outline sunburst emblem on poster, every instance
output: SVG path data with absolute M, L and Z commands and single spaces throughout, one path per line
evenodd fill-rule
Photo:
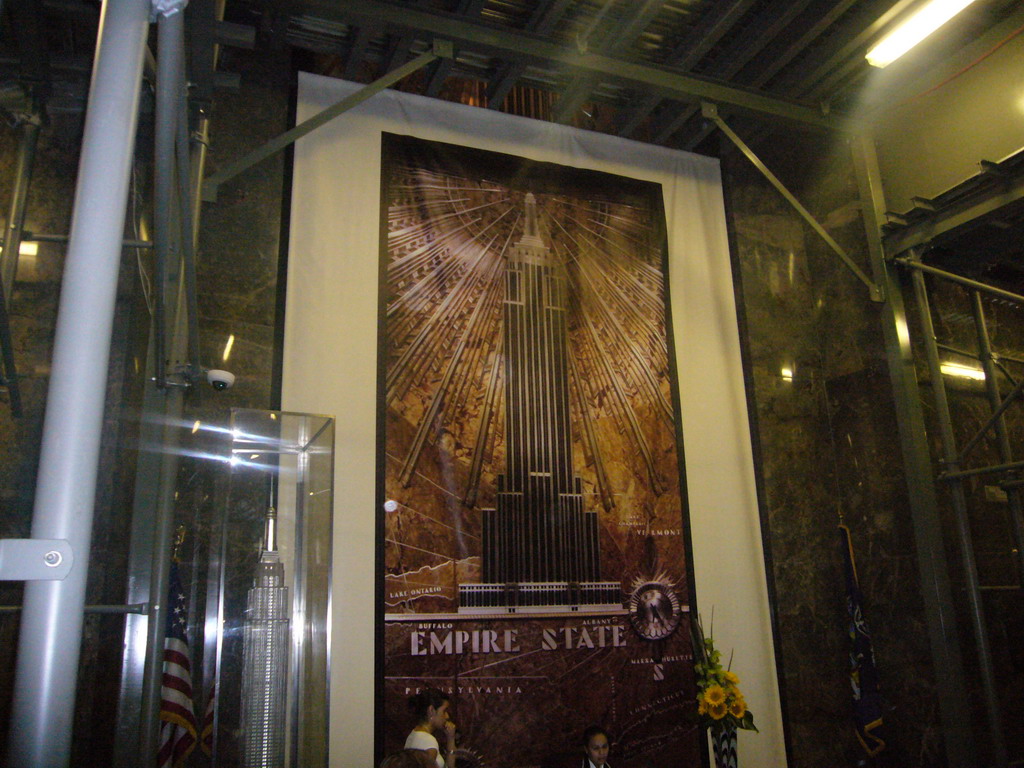
M 672 635 L 681 623 L 682 609 L 674 588 L 674 582 L 662 571 L 652 578 L 638 576 L 631 584 L 628 606 L 630 624 L 641 638 L 652 641 L 661 640 Z

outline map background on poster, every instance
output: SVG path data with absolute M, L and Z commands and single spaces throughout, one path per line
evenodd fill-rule
M 691 598 L 674 371 L 667 321 L 665 228 L 660 185 L 397 136 L 386 136 L 383 150 L 380 389 L 383 496 L 382 514 L 385 754 L 400 748 L 413 724 L 405 708 L 408 696 L 429 685 L 450 692 L 466 764 L 497 766 L 538 765 L 556 753 L 573 750 L 584 726 L 600 722 L 614 734 L 616 764 L 626 768 L 697 756 L 689 619 Z M 498 478 L 508 470 L 503 312 L 508 255 L 523 236 L 527 192 L 536 203 L 540 234 L 566 287 L 565 332 L 572 473 L 580 478 L 585 513 L 597 514 L 601 579 L 620 583 L 619 609 L 564 605 L 485 614 L 460 606 L 459 586 L 482 581 L 482 515 L 497 504 Z

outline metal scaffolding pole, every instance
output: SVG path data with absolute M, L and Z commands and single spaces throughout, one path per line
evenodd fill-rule
M 176 199 L 182 188 L 177 185 L 175 150 L 181 120 L 187 124 L 188 116 L 183 107 L 184 79 L 184 18 L 183 7 L 160 16 L 158 23 L 155 165 L 155 242 L 158 254 L 163 252 L 157 279 L 157 294 L 165 294 L 169 286 L 175 286 L 176 298 L 170 352 L 172 359 L 180 364 L 184 345 L 179 331 L 181 318 L 186 315 L 183 273 L 191 266 L 183 258 L 185 239 L 190 252 L 192 235 L 172 230 L 172 222 L 191 221 L 191 200 Z M 163 427 L 158 494 L 153 529 L 146 650 L 140 711 L 139 764 L 155 758 L 159 743 L 159 714 L 163 679 L 163 653 L 166 631 L 174 521 L 173 493 L 179 460 L 176 452 L 181 431 L 176 419 L 167 418 Z M 181 414 L 181 386 L 168 387 L 164 340 L 167 331 L 165 314 L 162 310 L 154 319 L 155 360 L 158 386 L 173 389 L 168 395 L 167 410 Z M 183 181 L 187 191 L 187 177 Z
M 1013 388 L 994 410 L 988 420 L 960 450 L 959 455 L 959 462 L 963 462 L 975 446 L 986 436 L 988 432 L 1002 416 L 1005 411 L 1024 390 L 1024 378 L 1020 382 L 1015 383 Z M 997 366 L 993 360 L 993 369 Z M 943 349 L 943 344 L 938 346 Z
M 1024 296 L 1008 291 L 924 264 L 919 261 L 903 257 L 893 259 L 894 263 L 914 270 L 928 273 L 959 284 L 971 289 L 981 291 L 1019 304 L 1024 305 Z
M 936 693 L 947 765 L 959 768 L 974 765 L 976 752 L 970 725 L 970 715 L 963 693 L 968 687 L 956 624 L 955 603 L 947 569 L 932 465 L 903 296 L 897 273 L 884 261 L 881 237 L 881 224 L 884 219 L 885 203 L 873 140 L 863 135 L 854 142 L 853 159 L 862 203 L 867 240 L 873 273 L 885 296 L 881 318 L 910 508 L 918 569 L 936 685 Z
M 20 388 L 9 323 L 9 311 L 20 253 L 28 194 L 42 120 L 42 109 L 39 98 L 33 95 L 31 113 L 20 118 L 21 135 L 8 215 L 2 255 L 0 259 L 0 281 L 2 285 L 2 295 L 0 299 L 0 345 L 12 414 L 18 417 L 22 415 Z
M 9 302 L 13 289 L 20 252 L 28 192 L 30 185 L 36 149 L 42 121 L 42 116 L 37 100 L 33 97 L 33 113 L 20 120 L 22 132 L 8 214 L 0 276 L 2 283 L 4 299 Z
M 977 289 L 970 293 L 979 346 L 979 359 L 985 373 L 985 382 L 988 398 L 994 414 L 994 425 L 1001 463 L 1009 463 L 1013 461 L 1013 453 L 1009 437 L 1002 414 L 1003 404 L 1000 394 L 996 372 L 981 294 Z M 1010 513 L 1010 521 L 1017 552 L 1018 578 L 1024 580 L 1024 514 L 1022 510 L 1021 489 L 1009 486 L 1006 490 Z
M 74 563 L 63 581 L 31 581 L 26 583 L 15 679 L 7 764 L 21 768 L 62 768 L 69 763 L 75 697 L 107 376 L 125 213 L 137 120 L 143 56 L 151 6 L 149 0 L 107 0 L 103 7 L 87 110 L 69 244 L 62 285 L 32 525 L 32 538 L 64 539 L 71 545 Z
M 1008 759 L 1002 727 L 990 650 L 967 511 L 966 501 L 962 481 L 948 483 L 963 568 L 970 620 L 974 631 L 976 645 L 977 673 L 980 678 L 994 765 L 998 768 L 1005 768 Z M 924 276 L 920 270 L 913 270 L 912 277 L 924 338 L 937 419 L 941 436 L 944 466 L 955 472 L 959 469 L 958 458 L 945 388 L 940 367 L 939 357 Z

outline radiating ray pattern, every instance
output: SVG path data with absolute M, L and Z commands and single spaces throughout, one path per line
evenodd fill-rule
M 379 409 L 382 497 L 395 501 L 383 509 L 381 615 L 386 750 L 401 748 L 407 697 L 422 685 L 437 685 L 453 697 L 461 742 L 497 767 L 512 753 L 525 765 L 539 764 L 590 722 L 603 722 L 621 733 L 616 755 L 624 764 L 696 762 L 700 747 L 686 715 L 695 693 L 687 607 L 688 587 L 675 393 L 667 341 L 666 241 L 658 187 L 633 180 L 405 138 L 386 138 L 382 182 Z M 634 620 L 635 597 L 653 581 L 678 598 L 679 624 L 673 634 L 655 636 Z
M 490 178 L 428 163 L 407 162 L 407 157 L 388 166 L 386 180 L 386 230 L 382 235 L 383 262 L 382 395 L 385 409 L 385 496 L 399 500 L 420 519 L 403 521 L 401 509 L 386 523 L 390 537 L 416 536 L 416 548 L 386 544 L 386 572 L 396 575 L 447 559 L 457 564 L 459 578 L 479 578 L 481 510 L 495 506 L 497 477 L 504 471 L 506 440 L 502 318 L 505 267 L 511 247 L 522 236 L 524 196 L 531 191 L 537 200 L 541 233 L 568 285 L 568 372 L 573 462 L 583 482 L 586 509 L 598 512 L 602 546 L 611 556 L 601 567 L 609 579 L 627 579 L 622 567 L 641 554 L 645 537 L 656 527 L 682 529 L 676 421 L 666 344 L 665 261 L 663 228 L 657 206 L 635 195 L 616 198 L 604 189 L 593 195 L 584 184 L 563 188 L 522 178 Z M 682 563 L 682 543 L 659 541 L 658 560 L 671 551 Z M 443 495 L 430 492 L 431 483 L 447 489 Z M 424 515 L 445 525 L 423 525 Z

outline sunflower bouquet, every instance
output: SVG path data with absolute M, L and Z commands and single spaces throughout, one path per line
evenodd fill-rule
M 697 690 L 698 716 L 701 724 L 714 730 L 731 729 L 743 729 L 757 731 L 752 715 L 738 686 L 739 678 L 731 669 L 731 657 L 729 666 L 722 668 L 720 652 L 714 646 L 713 638 L 705 635 L 699 619 L 693 621 L 695 671 Z

